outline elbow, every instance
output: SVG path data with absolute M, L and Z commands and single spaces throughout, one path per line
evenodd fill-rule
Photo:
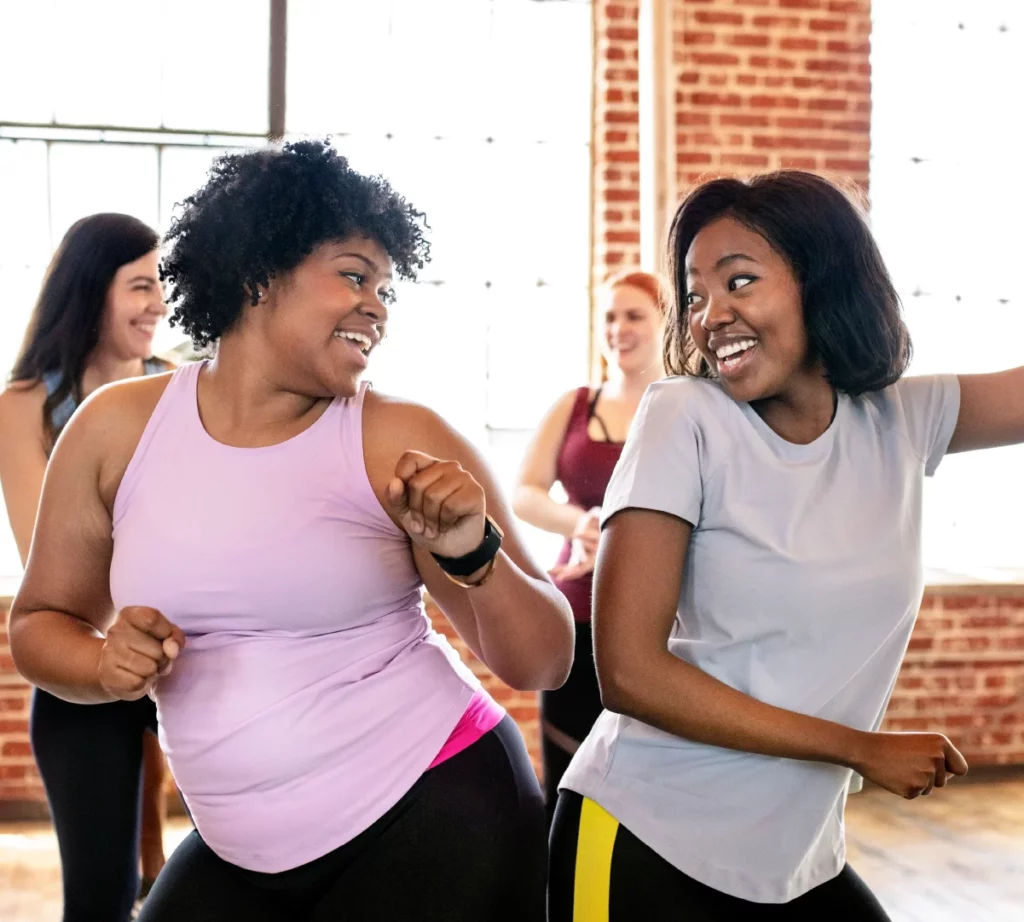
M 26 681 L 33 682 L 31 670 L 25 660 L 25 634 L 27 614 L 12 606 L 8 620 L 7 631 L 10 656 L 16 670 Z
M 575 628 L 568 603 L 559 595 L 562 603 L 555 614 L 548 639 L 543 645 L 532 645 L 524 656 L 513 662 L 503 663 L 491 670 L 506 684 L 517 691 L 548 691 L 560 688 L 567 680 L 573 664 L 575 648 Z
M 515 490 L 512 499 L 512 508 L 515 515 L 520 519 L 527 522 L 530 509 L 530 494 L 531 488 L 525 485 L 519 484 Z
M 627 716 L 636 716 L 636 697 L 637 682 L 632 670 L 623 667 L 623 665 L 614 661 L 609 662 L 607 658 L 597 658 L 598 682 L 602 707 L 609 711 Z

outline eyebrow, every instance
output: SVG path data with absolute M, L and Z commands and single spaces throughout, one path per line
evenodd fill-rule
M 381 275 L 380 270 L 375 262 L 361 253 L 351 252 L 342 252 L 335 255 L 333 258 L 338 259 L 348 257 L 357 259 L 364 263 L 374 274 Z M 391 280 L 393 275 L 387 273 L 384 278 Z
M 744 260 L 753 262 L 757 262 L 757 260 L 746 254 L 738 252 L 725 255 L 716 261 L 713 268 L 716 271 L 728 264 L 735 261 Z M 691 267 L 686 270 L 688 275 L 700 275 L 700 271 Z
M 140 276 L 136 276 L 130 279 L 128 283 L 129 285 L 134 284 L 137 282 L 145 282 L 151 284 L 156 284 L 156 278 L 140 275 Z

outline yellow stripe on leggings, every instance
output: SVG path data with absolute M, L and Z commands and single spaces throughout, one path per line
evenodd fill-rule
M 599 805 L 588 798 L 584 798 L 580 817 L 574 886 L 573 922 L 609 922 L 610 875 L 613 849 L 619 825 L 618 821 Z

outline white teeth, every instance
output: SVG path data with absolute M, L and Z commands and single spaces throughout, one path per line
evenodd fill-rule
M 744 351 L 756 345 L 756 340 L 751 339 L 737 341 L 720 347 L 716 351 L 716 355 L 719 360 L 723 360 L 731 356 Z
M 347 339 L 360 345 L 363 352 L 368 352 L 372 345 L 372 341 L 369 336 L 358 332 L 342 331 L 337 331 L 333 334 L 336 338 Z

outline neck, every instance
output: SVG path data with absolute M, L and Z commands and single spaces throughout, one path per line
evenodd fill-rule
M 82 394 L 83 398 L 103 385 L 116 381 L 139 376 L 144 373 L 144 360 L 139 358 L 131 359 L 122 359 L 97 348 L 87 358 L 85 368 L 82 375 Z
M 610 367 L 607 381 L 605 385 L 605 390 L 612 395 L 638 403 L 647 389 L 649 385 L 659 380 L 666 375 L 660 360 L 640 371 L 632 372 L 625 372 L 614 366 Z
M 286 428 L 304 418 L 321 403 L 321 399 L 289 390 L 275 379 L 273 371 L 276 364 L 272 355 L 267 354 L 263 341 L 256 331 L 247 330 L 244 324 L 242 329 L 230 332 L 221 338 L 214 358 L 207 367 L 200 385 L 213 399 L 204 402 L 203 417 L 215 416 L 218 426 L 235 431 L 253 430 L 272 431 L 277 427 Z
M 815 373 L 791 386 L 785 393 L 750 404 L 768 426 L 784 439 L 795 444 L 809 444 L 821 436 L 831 425 L 835 412 L 838 398 L 834 389 L 822 373 Z

